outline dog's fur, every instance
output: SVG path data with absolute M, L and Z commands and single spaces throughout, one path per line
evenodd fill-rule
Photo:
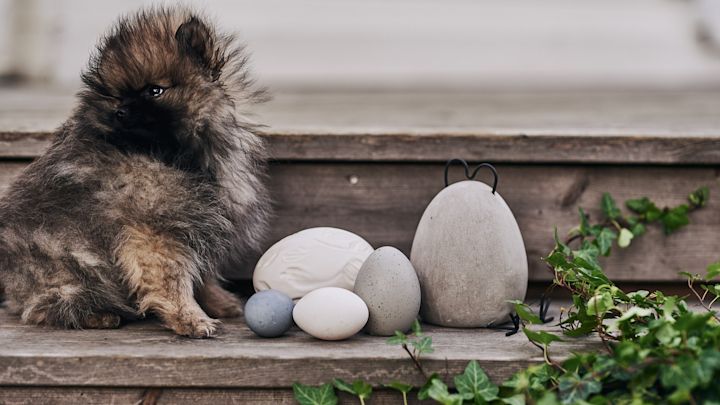
M 239 262 L 262 241 L 269 215 L 267 194 L 264 187 L 265 155 L 262 141 L 254 132 L 256 128 L 238 111 L 261 96 L 247 75 L 245 55 L 232 36 L 220 35 L 200 16 L 187 9 L 161 8 L 145 10 L 119 21 L 100 44 L 83 75 L 84 89 L 78 94 L 79 106 L 58 131 L 48 151 L 28 167 L 0 202 L 0 284 L 4 285 L 8 307 L 28 323 L 70 328 L 116 328 L 123 319 L 134 319 L 151 311 L 176 333 L 193 337 L 214 336 L 219 322 L 214 318 L 240 315 L 240 301 L 219 286 L 219 269 Z

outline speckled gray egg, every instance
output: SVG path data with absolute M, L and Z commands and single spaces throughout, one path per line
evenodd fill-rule
M 421 316 L 424 321 L 437 325 L 453 327 L 481 327 L 507 322 L 513 307 L 509 300 L 524 300 L 528 279 L 528 264 L 523 239 L 517 223 L 510 209 L 498 192 L 493 193 L 491 187 L 478 181 L 461 181 L 445 188 L 435 196 L 426 209 L 418 225 L 411 251 L 411 260 L 420 281 L 422 296 Z
M 291 298 L 279 291 L 275 290 L 266 290 L 257 293 L 250 297 L 246 303 L 244 312 L 247 325 L 253 332 L 262 337 L 275 337 L 280 336 L 289 330 L 292 325 L 293 319 L 292 315 L 294 304 Z
M 368 257 L 359 271 L 354 288 L 355 293 L 363 299 L 369 308 L 369 319 L 364 331 L 374 335 L 387 336 L 393 335 L 396 330 L 405 332 L 410 329 L 413 321 L 417 318 L 421 303 L 421 293 L 419 281 L 412 264 L 404 254 L 395 248 L 386 246 L 376 250 Z

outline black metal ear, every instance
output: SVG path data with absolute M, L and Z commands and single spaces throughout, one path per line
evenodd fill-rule
M 180 26 L 175 33 L 175 37 L 181 50 L 189 56 L 197 61 L 198 64 L 204 68 L 209 69 L 214 75 L 215 65 L 215 48 L 214 37 L 210 29 L 201 21 L 197 17 L 192 17 Z

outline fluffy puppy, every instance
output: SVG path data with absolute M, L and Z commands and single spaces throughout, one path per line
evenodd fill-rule
M 186 9 L 161 8 L 145 10 L 119 21 L 102 40 L 83 75 L 84 88 L 78 93 L 79 105 L 55 135 L 50 149 L 27 168 L 0 202 L 0 283 L 4 286 L 8 307 L 26 323 L 68 328 L 114 328 L 124 319 L 140 318 L 148 311 L 157 315 L 166 327 L 178 334 L 193 337 L 209 337 L 215 335 L 219 318 L 240 315 L 240 301 L 218 285 L 219 269 L 238 262 L 261 243 L 269 216 L 267 194 L 264 186 L 265 152 L 261 139 L 254 133 L 255 127 L 238 112 L 244 105 L 258 100 L 261 92 L 255 91 L 246 71 L 246 56 L 232 37 L 218 34 L 203 18 Z

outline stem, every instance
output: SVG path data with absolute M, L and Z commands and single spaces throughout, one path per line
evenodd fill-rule
M 720 322 L 720 317 L 718 317 L 712 309 L 707 305 L 705 303 L 702 299 L 700 295 L 696 290 L 693 285 L 693 283 L 692 279 L 688 279 L 688 286 L 691 291 L 698 299 L 700 303 L 708 312 L 712 313 L 714 318 L 719 322 Z
M 407 392 L 406 394 L 403 390 L 403 392 L 401 392 L 403 397 L 403 403 L 404 405 L 408 405 L 407 398 Z
M 365 404 L 363 396 L 359 396 L 360 402 L 361 405 L 365 405 Z
M 405 350 L 412 360 L 415 366 L 425 379 L 429 379 L 425 371 L 420 363 L 416 357 L 409 349 L 407 345 L 408 344 L 403 344 L 402 347 Z

